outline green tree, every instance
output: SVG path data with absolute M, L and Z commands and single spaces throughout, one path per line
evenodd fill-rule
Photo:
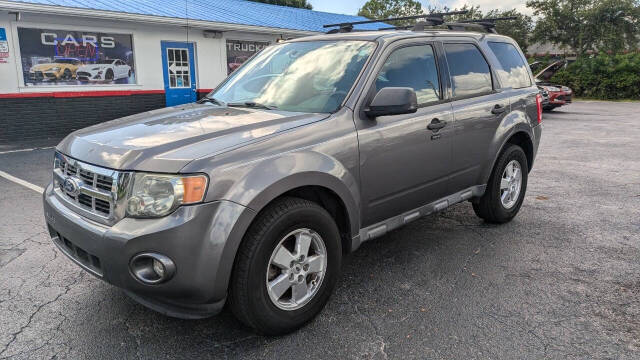
M 530 43 L 529 39 L 534 27 L 533 22 L 531 17 L 523 14 L 514 9 L 505 11 L 493 10 L 486 13 L 485 17 L 487 18 L 514 17 L 517 19 L 496 22 L 496 31 L 500 34 L 513 38 L 519 45 L 525 54 Z
M 529 40 L 530 34 L 534 28 L 532 18 L 519 12 L 515 9 L 503 11 L 499 10 L 492 10 L 484 14 L 479 6 L 474 6 L 466 4 L 460 8 L 450 9 L 445 7 L 442 12 L 455 11 L 468 11 L 466 14 L 452 15 L 446 18 L 447 21 L 454 22 L 468 20 L 474 20 L 486 18 L 517 17 L 517 19 L 505 21 L 500 21 L 496 22 L 496 29 L 498 33 L 512 38 L 518 43 L 522 50 L 526 52 L 526 50 L 529 45 Z M 428 9 L 432 12 L 439 12 L 432 9 Z
M 312 5 L 310 4 L 305 0 L 249 0 L 251 1 L 269 4 L 300 8 L 308 9 L 312 9 Z
M 368 0 L 359 10 L 358 15 L 371 19 L 384 19 L 392 17 L 401 17 L 408 16 L 421 15 L 425 12 L 423 12 L 421 3 L 415 0 Z M 406 20 L 402 21 L 397 21 L 385 22 L 397 26 L 402 26 L 414 24 L 416 20 Z
M 601 0 L 596 3 L 592 15 L 592 22 L 599 25 L 590 30 L 595 31 L 596 41 L 595 48 L 600 51 L 614 53 L 618 53 L 628 50 L 636 50 L 640 40 L 640 7 L 636 1 L 632 0 Z
M 533 33 L 533 39 L 538 42 L 550 42 L 573 50 L 580 54 L 584 54 L 591 50 L 616 51 L 637 49 L 640 18 L 638 0 L 529 0 L 526 5 L 534 10 L 534 15 L 539 17 Z

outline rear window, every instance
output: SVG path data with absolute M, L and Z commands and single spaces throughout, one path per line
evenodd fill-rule
M 514 45 L 509 43 L 495 42 L 489 42 L 489 46 L 498 60 L 502 68 L 496 70 L 497 75 L 504 87 L 519 88 L 527 87 L 531 86 L 531 80 L 524 60 Z
M 493 90 L 490 68 L 483 55 L 475 45 L 471 44 L 459 44 L 445 44 L 445 51 L 452 83 L 454 98 L 469 97 L 476 96 L 488 93 Z

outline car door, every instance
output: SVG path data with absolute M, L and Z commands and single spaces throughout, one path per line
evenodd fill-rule
M 451 104 L 444 100 L 437 48 L 433 42 L 401 42 L 388 48 L 382 55 L 365 87 L 368 91 L 356 114 L 360 156 L 360 170 L 363 226 L 370 225 L 419 207 L 445 196 L 447 192 L 446 178 L 451 157 L 451 140 L 449 124 L 452 119 Z M 362 111 L 382 87 L 411 87 L 416 91 L 419 107 L 416 113 L 368 118 Z M 427 128 L 432 122 L 438 125 L 432 130 Z
M 451 192 L 457 192 L 476 185 L 482 185 L 481 175 L 484 168 L 493 160 L 490 153 L 491 143 L 502 120 L 509 112 L 509 95 L 496 90 L 497 86 L 496 81 L 489 63 L 477 44 L 469 42 L 444 42 L 444 49 L 447 66 L 451 81 L 451 93 L 454 119 L 453 123 L 451 175 L 450 180 Z

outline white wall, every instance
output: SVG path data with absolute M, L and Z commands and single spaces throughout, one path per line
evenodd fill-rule
M 6 29 L 11 52 L 6 64 L 0 62 L 0 93 L 68 91 L 142 90 L 164 90 L 162 67 L 161 41 L 189 41 L 195 44 L 196 57 L 197 89 L 212 89 L 227 76 L 226 65 L 226 39 L 275 42 L 280 36 L 257 33 L 224 32 L 222 39 L 204 38 L 202 29 L 190 29 L 188 35 L 185 27 L 149 25 L 130 22 L 119 22 L 73 17 L 51 16 L 23 13 L 20 21 L 15 21 L 15 16 L 0 11 L 0 26 Z M 22 80 L 17 30 L 18 26 L 29 27 L 112 32 L 119 33 L 131 33 L 133 37 L 134 55 L 137 83 L 133 85 L 58 85 L 24 86 Z M 291 37 L 290 33 L 282 35 L 286 37 Z

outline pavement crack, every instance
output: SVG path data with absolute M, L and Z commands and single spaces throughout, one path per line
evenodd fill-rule
M 21 326 L 19 330 L 10 335 L 10 340 L 4 347 L 0 352 L 0 358 L 6 352 L 17 339 L 20 334 L 26 329 L 30 326 L 35 316 L 45 307 L 58 301 L 61 297 L 65 295 L 70 291 L 72 287 L 82 280 L 84 276 L 84 272 L 82 272 L 73 282 L 65 286 L 65 290 L 59 294 L 53 299 L 49 301 L 43 303 L 37 306 L 35 310 L 29 316 L 25 325 Z

